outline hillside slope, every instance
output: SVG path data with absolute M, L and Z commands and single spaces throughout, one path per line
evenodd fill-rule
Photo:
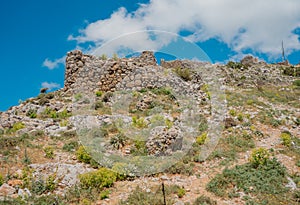
M 167 204 L 300 204 L 300 66 L 267 64 L 252 57 L 246 57 L 240 63 L 230 62 L 226 65 L 214 65 L 184 60 L 164 61 L 158 66 L 152 52 L 144 52 L 138 57 L 126 59 L 109 59 L 82 54 L 80 51 L 73 51 L 68 54 L 66 62 L 65 87 L 58 91 L 40 94 L 0 114 L 0 204 L 163 204 L 162 183 L 165 187 Z

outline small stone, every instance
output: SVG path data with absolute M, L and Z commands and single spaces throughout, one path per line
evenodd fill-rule
M 0 196 L 10 196 L 16 192 L 16 189 L 12 187 L 5 183 L 0 187 Z
M 22 180 L 12 179 L 14 180 L 9 180 L 7 183 L 8 185 L 13 187 L 20 186 L 24 183 L 23 182 Z
M 161 176 L 161 180 L 166 181 L 170 179 L 165 175 L 162 175 L 164 176 Z

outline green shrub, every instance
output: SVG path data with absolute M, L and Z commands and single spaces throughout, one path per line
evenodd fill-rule
M 97 97 L 101 97 L 103 94 L 103 92 L 101 91 L 96 91 L 95 94 Z
M 205 142 L 207 138 L 207 133 L 206 132 L 202 134 L 196 138 L 196 143 L 200 145 L 203 145 Z
M 77 149 L 76 154 L 77 160 L 78 160 L 85 163 L 90 163 L 90 162 L 92 158 L 89 153 L 85 150 L 84 146 L 79 146 L 78 151 Z
M 11 127 L 8 131 L 8 133 L 13 133 L 24 128 L 25 128 L 25 126 L 23 122 L 15 122 L 17 123 L 13 124 L 12 129 Z
M 41 179 L 36 179 L 32 180 L 31 185 L 31 192 L 37 195 L 39 195 L 43 194 L 46 190 L 46 186 L 44 180 L 40 178 Z
M 132 125 L 137 128 L 146 128 L 147 126 L 147 124 L 145 120 L 143 119 L 145 118 L 140 117 L 142 118 L 139 118 L 135 116 L 133 116 L 132 119 Z
M 51 110 L 49 114 L 50 117 L 54 119 L 58 118 L 58 115 L 56 111 L 55 110 Z
M 130 164 L 120 162 L 116 162 L 116 164 L 115 162 L 112 168 L 113 171 L 117 173 L 117 180 L 120 180 L 121 181 L 131 177 L 133 177 L 132 171 L 130 165 Z
M 110 194 L 109 190 L 104 190 L 100 192 L 100 199 L 102 200 L 108 198 L 109 198 L 109 194 Z
M 37 110 L 33 109 L 29 109 L 26 114 L 26 116 L 30 117 L 31 118 L 36 118 L 37 116 Z
M 119 149 L 125 146 L 127 139 L 123 134 L 120 133 L 116 135 L 112 137 L 111 136 L 110 143 L 115 149 Z
M 284 133 L 281 133 L 280 137 L 283 145 L 288 147 L 291 146 L 292 141 L 291 134 L 283 132 Z
M 243 120 L 243 114 L 239 113 L 237 117 L 237 118 L 241 123 Z
M 202 195 L 201 196 L 197 198 L 193 204 L 194 205 L 217 205 L 217 202 L 213 200 L 206 196 Z
M 57 185 L 56 181 L 55 183 L 56 178 L 56 174 L 52 174 L 54 175 L 49 175 L 47 179 L 46 178 L 46 182 L 45 187 L 46 191 L 50 191 L 50 192 L 55 190 L 55 189 Z
M 140 140 L 135 140 L 134 142 L 134 146 L 135 147 L 131 148 L 130 153 L 135 156 L 145 156 L 149 153 L 148 152 L 146 145 L 146 141 Z
M 300 87 L 300 80 L 295 80 L 294 82 L 293 80 L 293 85 L 299 87 Z
M 187 68 L 182 68 L 178 67 L 174 69 L 174 71 L 177 75 L 183 79 L 183 80 L 188 81 L 192 80 L 192 76 L 191 69 Z
M 4 179 L 1 173 L 0 175 L 0 186 L 4 183 Z
M 241 69 L 243 66 L 243 64 L 238 62 L 229 61 L 227 64 L 227 67 L 235 69 Z
M 94 171 L 79 175 L 80 184 L 82 188 L 86 189 L 93 188 L 101 189 L 105 187 L 111 187 L 116 180 L 117 178 L 117 174 L 114 172 L 106 168 L 101 168 L 98 170 Z
M 180 199 L 181 198 L 186 194 L 186 190 L 183 188 L 179 188 L 177 191 L 177 195 Z
M 57 113 L 57 117 L 61 119 L 64 119 L 70 116 L 70 112 L 69 114 L 68 112 L 65 108 L 63 111 Z
M 195 165 L 194 163 L 190 163 L 186 164 L 182 162 L 178 162 L 166 170 L 167 173 L 176 174 L 180 174 L 190 176 L 195 173 L 194 172 L 193 170 Z
M 160 88 L 156 88 L 151 90 L 152 92 L 153 93 L 157 95 L 164 95 L 168 96 L 172 95 L 172 92 L 170 88 L 166 87 L 158 87 Z
M 78 142 L 76 141 L 71 141 L 71 142 L 64 144 L 63 149 L 65 151 L 70 152 L 75 151 L 76 148 L 77 150 L 78 146 Z
M 231 169 L 225 168 L 221 174 L 218 174 L 207 184 L 206 189 L 209 191 L 214 193 L 218 196 L 229 196 L 230 193 L 234 193 L 234 190 L 240 190 L 246 193 L 267 194 L 280 194 L 288 192 L 288 188 L 285 187 L 287 180 L 287 175 L 286 168 L 284 167 L 275 159 L 265 161 L 267 162 L 260 164 L 256 169 L 251 163 L 247 163 L 243 165 L 238 165 Z
M 236 114 L 236 110 L 232 109 L 230 111 L 229 109 L 229 114 L 232 116 L 236 116 L 237 112 Z
M 54 157 L 54 148 L 50 146 L 48 146 L 44 148 L 45 157 L 51 159 L 55 158 Z
M 249 159 L 250 163 L 256 167 L 258 167 L 260 165 L 264 165 L 268 162 L 270 155 L 270 154 L 267 149 L 263 148 L 257 148 L 253 150 Z
M 300 126 L 300 118 L 296 118 L 294 121 L 294 123 L 298 126 Z

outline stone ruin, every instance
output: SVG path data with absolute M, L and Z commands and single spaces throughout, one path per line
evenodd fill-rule
M 86 88 L 88 92 L 93 92 L 97 90 L 108 91 L 115 91 L 116 85 L 122 81 L 127 76 L 132 72 L 142 67 L 149 66 L 156 67 L 157 63 L 155 58 L 153 52 L 147 51 L 142 52 L 141 56 L 132 58 L 108 59 L 103 59 L 99 57 L 84 54 L 78 50 L 68 52 L 66 60 L 66 66 L 64 86 L 64 91 L 72 91 L 76 85 Z M 138 81 L 135 83 L 138 85 L 142 84 Z

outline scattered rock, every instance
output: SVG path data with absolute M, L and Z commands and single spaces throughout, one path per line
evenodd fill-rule
M 5 183 L 0 187 L 0 196 L 9 196 L 13 195 L 16 191 L 16 189 L 9 185 Z

